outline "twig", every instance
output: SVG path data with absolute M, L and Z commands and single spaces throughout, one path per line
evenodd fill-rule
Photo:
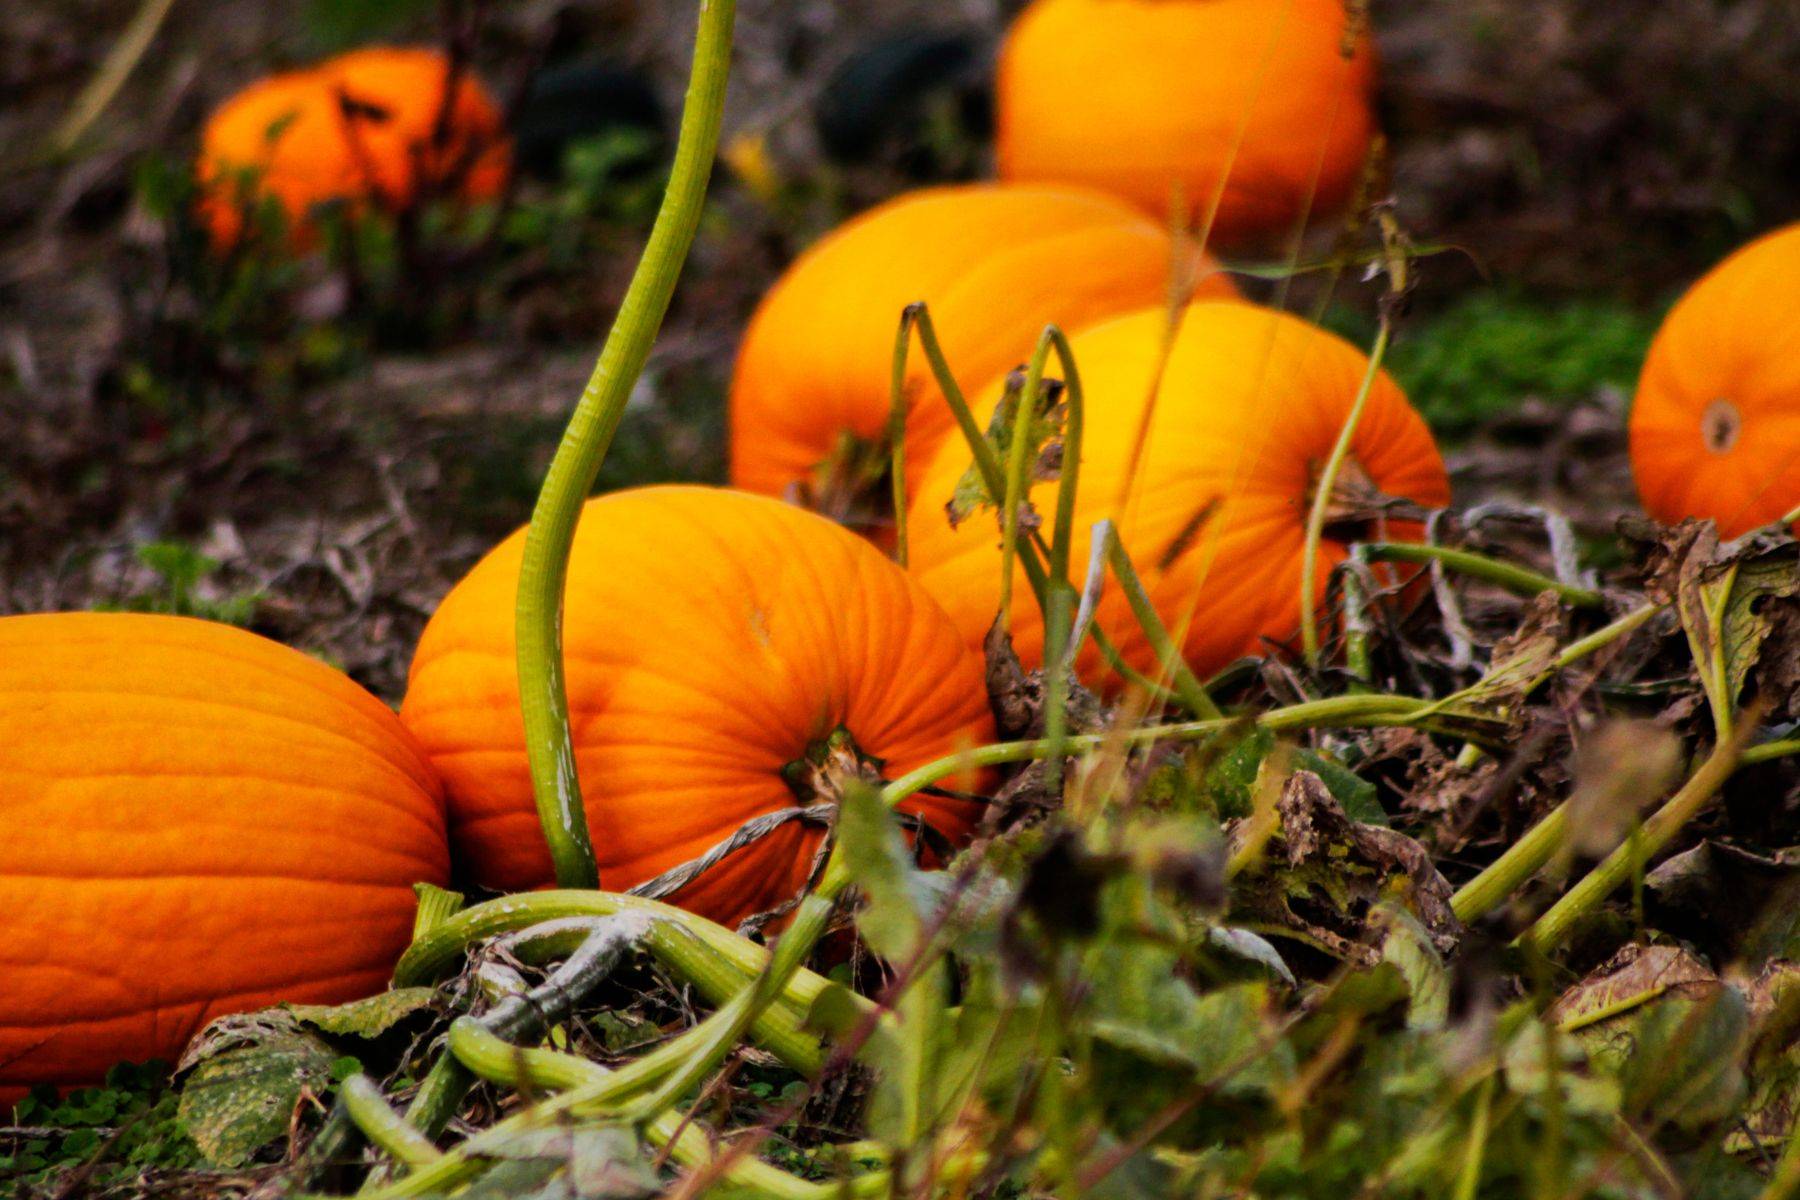
M 1465 550 L 1443 546 L 1407 543 L 1366 543 L 1358 548 L 1369 560 L 1426 564 L 1440 563 L 1447 568 L 1528 595 L 1549 591 L 1576 607 L 1603 608 L 1606 600 L 1598 591 L 1566 583 L 1528 568 Z
M 62 158 L 70 154 L 93 123 L 112 102 L 123 85 L 141 61 L 172 7 L 173 0 L 143 0 L 126 28 L 109 51 L 96 73 L 78 96 L 70 111 L 51 136 L 48 151 L 51 158 Z
M 1194 674 L 1157 613 L 1131 560 L 1112 524 L 1104 521 L 1106 528 L 1108 561 L 1125 594 L 1132 612 L 1157 658 L 1173 683 L 1174 689 L 1185 707 L 1197 717 L 1215 719 L 1224 716 Z
M 1318 478 L 1306 525 L 1301 574 L 1301 633 L 1303 653 L 1308 664 L 1317 667 L 1321 650 L 1316 608 L 1317 560 L 1337 478 L 1350 453 L 1361 417 L 1376 380 L 1391 337 L 1392 323 L 1384 312 L 1362 381 L 1334 445 Z

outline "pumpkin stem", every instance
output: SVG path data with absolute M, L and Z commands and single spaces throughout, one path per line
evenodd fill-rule
M 882 774 L 886 762 L 862 751 L 848 729 L 840 725 L 823 738 L 810 744 L 800 757 L 784 765 L 781 770 L 782 777 L 800 801 L 809 806 L 821 804 L 841 804 L 848 789 L 860 785 L 881 788 L 887 781 Z
M 1739 408 L 1727 398 L 1719 397 L 1709 403 L 1702 415 L 1702 431 L 1705 444 L 1708 450 L 1716 454 L 1725 454 L 1735 446 L 1741 434 L 1742 418 Z
M 897 514 L 891 509 L 892 493 L 887 485 L 891 451 L 884 438 L 867 438 L 842 430 L 832 451 L 814 467 L 810 478 L 791 483 L 784 498 L 869 537 L 894 526 Z
M 1395 520 L 1423 521 L 1428 514 L 1414 502 L 1382 491 L 1355 456 L 1349 453 L 1342 461 L 1323 506 L 1324 517 L 1322 532 L 1325 537 L 1343 543 L 1359 542 L 1382 537 L 1385 523 Z M 1315 462 L 1311 466 L 1306 502 L 1309 508 L 1316 504 L 1323 464 Z

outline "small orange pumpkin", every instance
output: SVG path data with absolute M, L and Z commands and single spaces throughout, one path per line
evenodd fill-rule
M 1202 216 L 1219 199 L 1210 239 L 1221 246 L 1259 242 L 1288 231 L 1311 214 L 1335 210 L 1352 197 L 1376 128 L 1370 105 L 1376 71 L 1372 41 L 1342 0 L 1036 0 L 1016 19 L 1002 48 L 997 86 L 997 156 L 1000 178 L 1021 182 L 1061 181 L 1109 190 L 1156 214 L 1166 213 L 1178 188 L 1186 210 Z
M 436 190 L 451 188 L 464 200 L 485 200 L 499 194 L 509 169 L 509 151 L 498 108 L 472 74 L 460 72 L 446 112 L 445 99 L 451 64 L 438 50 L 374 48 L 347 53 L 308 69 L 273 76 L 252 85 L 223 104 L 206 124 L 197 171 L 202 191 L 200 216 L 218 247 L 233 245 L 241 235 L 246 206 L 269 196 L 279 203 L 292 227 L 296 246 L 305 247 L 313 236 L 307 218 L 314 206 L 334 201 L 391 212 L 402 211 Z
M 699 487 L 655 487 L 610 494 L 587 503 L 571 553 L 563 632 L 571 722 L 583 795 L 603 887 L 623 891 L 698 858 L 757 818 L 830 798 L 796 779 L 841 729 L 864 755 L 899 773 L 992 737 L 981 667 L 936 603 L 874 547 L 824 518 L 770 498 Z M 477 883 L 508 891 L 547 885 L 553 875 L 533 804 L 519 707 L 513 613 L 523 547 L 522 530 L 489 553 L 450 593 L 421 637 L 402 711 L 446 782 L 456 852 Z M 803 888 L 823 831 L 796 819 L 725 858 L 669 898 L 675 903 L 728 924 L 777 906 Z M 951 844 L 967 838 L 977 807 L 970 801 L 923 795 L 904 806 Z
M 1076 540 L 1084 551 L 1094 523 L 1111 517 L 1163 622 L 1180 638 L 1189 664 L 1203 675 L 1297 630 L 1304 537 L 1314 478 L 1331 452 L 1365 373 L 1368 360 L 1351 345 L 1290 315 L 1244 304 L 1201 303 L 1186 310 L 1154 400 L 1140 462 L 1131 468 L 1153 387 L 1168 315 L 1152 309 L 1093 326 L 1071 342 L 1086 392 L 1087 412 L 1076 515 Z M 980 644 L 997 614 L 1001 560 L 993 512 L 981 511 L 952 529 L 944 510 L 971 457 L 967 447 L 953 440 L 942 447 L 917 495 L 910 519 L 911 568 L 927 590 L 941 601 L 971 646 Z M 1340 484 L 1433 507 L 1448 502 L 1447 474 L 1429 431 L 1393 381 L 1382 372 L 1371 392 Z M 1098 622 L 1134 668 L 1158 675 L 1158 663 L 1116 583 L 1109 583 L 1098 608 Z M 1021 568 L 1017 571 L 1011 633 L 1027 665 L 1040 663 L 1044 629 Z M 1111 692 L 1118 684 L 1090 642 L 1077 667 L 1090 684 Z M 1319 589 L 1348 551 L 1329 536 L 1320 546 Z M 1053 513 L 1055 483 L 1045 481 L 1031 491 L 1038 512 Z M 985 390 L 978 416 L 985 422 L 1002 392 L 998 382 Z M 1416 525 L 1394 522 L 1383 537 L 1417 536 Z
M 291 649 L 235 628 L 177 617 L 77 613 L 0 618 L 0 925 L 0 1094 L 34 1086 L 97 1083 L 118 1060 L 175 1059 L 190 1036 L 215 1016 L 278 1002 L 339 1002 L 379 992 L 411 937 L 415 882 L 446 883 L 449 869 L 441 788 L 417 744 L 388 708 L 340 673 Z
M 847 443 L 881 444 L 889 417 L 892 351 L 901 311 L 910 302 L 927 301 L 950 366 L 963 386 L 976 385 L 1028 358 L 1044 325 L 1054 322 L 1071 331 L 1098 319 L 1157 302 L 1167 295 L 1175 249 L 1166 231 L 1110 196 L 1059 187 L 1013 187 L 981 184 L 924 189 L 892 200 L 846 223 L 804 253 L 767 294 L 751 320 L 739 353 L 730 392 L 731 480 L 740 488 L 772 495 L 827 492 Z M 907 446 L 911 468 L 919 468 L 954 425 L 916 342 L 909 353 Z M 1206 266 L 1198 294 L 1223 298 L 1237 294 L 1227 278 Z
M 1731 537 L 1780 518 L 1800 504 L 1800 307 L 1794 300 L 1800 275 L 1800 224 L 1771 233 L 1743 247 L 1702 278 L 1675 306 L 1654 339 L 1641 376 L 1629 420 L 1630 453 L 1639 494 L 1646 509 L 1658 520 L 1672 523 L 1687 517 L 1713 518 L 1724 536 Z

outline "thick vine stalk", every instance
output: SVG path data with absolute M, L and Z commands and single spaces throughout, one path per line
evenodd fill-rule
M 658 332 L 698 226 L 721 125 L 736 0 L 701 0 L 696 46 L 671 175 L 649 239 L 604 346 L 549 469 L 526 536 L 519 586 L 516 627 L 519 682 L 534 795 L 558 882 L 562 887 L 595 888 L 599 879 L 582 800 L 568 716 L 561 633 L 568 556 L 580 514 Z
M 408 1166 L 423 1166 L 441 1158 L 442 1154 L 427 1136 L 386 1103 L 381 1087 L 364 1074 L 358 1073 L 343 1081 L 339 1094 L 343 1109 L 370 1142 L 397 1161 Z
M 542 985 L 525 995 L 510 997 L 480 1019 L 485 1026 L 505 1035 L 520 1038 L 542 1033 L 544 1029 L 562 1019 L 580 998 L 609 974 L 636 943 L 647 940 L 655 923 L 643 913 L 630 911 L 579 922 L 580 943 L 572 947 L 565 961 Z M 443 1053 L 435 1060 L 405 1113 L 405 1123 L 427 1139 L 441 1135 L 476 1078 L 453 1054 Z M 376 1140 L 384 1115 L 368 1110 L 361 1115 L 349 1113 L 372 1140 Z M 386 1181 L 386 1172 L 377 1169 L 366 1181 L 363 1195 L 378 1194 Z M 377 1141 L 398 1160 L 417 1167 L 429 1161 L 406 1157 L 387 1142 Z
M 582 890 L 555 890 L 499 898 L 464 910 L 414 941 L 396 966 L 395 979 L 398 986 L 430 984 L 452 969 L 469 946 L 488 938 L 554 922 L 571 921 L 563 949 L 571 951 L 583 935 L 581 923 L 597 917 L 637 913 L 652 920 L 644 945 L 653 956 L 715 1003 L 722 1003 L 766 970 L 770 952 L 733 931 L 659 901 L 632 896 Z M 802 969 L 789 984 L 795 1011 L 801 1014 L 829 985 L 828 979 Z M 817 1039 L 808 1039 L 816 1054 Z
M 1451 907 L 1458 920 L 1468 924 L 1496 910 L 1551 860 L 1567 840 L 1569 825 L 1568 805 L 1566 801 L 1552 810 L 1484 870 L 1457 890 L 1451 899 Z
M 1742 731 L 1732 740 L 1719 743 L 1686 783 L 1642 825 L 1641 831 L 1611 853 L 1520 936 L 1518 944 L 1546 953 L 1560 945 L 1579 922 L 1667 845 L 1708 802 L 1734 770 L 1743 747 Z
M 604 1067 L 567 1053 L 513 1045 L 476 1024 L 465 1019 L 452 1028 L 451 1045 L 460 1058 L 487 1079 L 526 1091 L 565 1091 L 607 1082 L 612 1074 Z M 888 1194 L 886 1175 L 876 1174 L 853 1180 L 824 1183 L 805 1180 L 755 1158 L 738 1158 L 722 1173 L 725 1182 L 755 1194 L 787 1200 L 835 1200 L 847 1193 L 853 1196 L 879 1196 Z M 676 1109 L 656 1116 L 644 1129 L 649 1142 L 666 1148 L 672 1161 L 694 1170 L 709 1167 L 727 1153 L 704 1128 Z

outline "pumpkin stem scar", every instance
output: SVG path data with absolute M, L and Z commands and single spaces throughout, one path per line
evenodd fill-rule
M 1707 449 L 1714 454 L 1725 454 L 1734 448 L 1740 438 L 1742 430 L 1742 417 L 1739 408 L 1727 398 L 1719 397 L 1710 402 L 1702 414 L 1701 423 L 1702 434 Z
M 864 753 L 848 729 L 840 724 L 823 738 L 810 744 L 800 757 L 785 764 L 779 772 L 798 800 L 807 805 L 841 804 L 847 791 L 858 784 L 879 788 L 888 782 L 883 773 L 885 761 Z

